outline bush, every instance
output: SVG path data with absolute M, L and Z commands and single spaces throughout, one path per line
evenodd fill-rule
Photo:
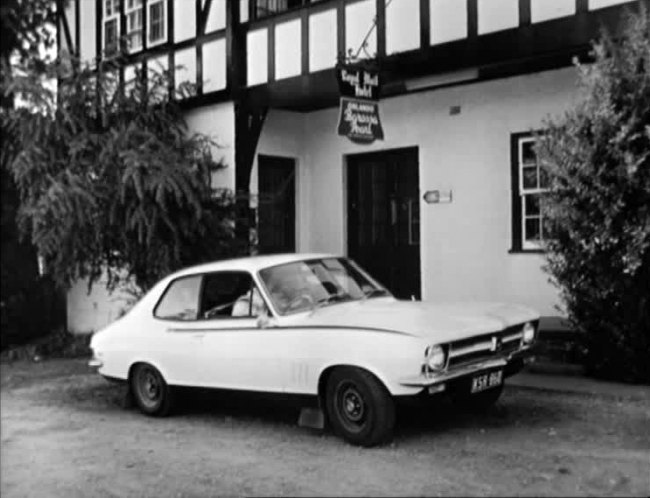
M 547 122 L 547 130 L 539 137 L 538 154 L 551 179 L 551 187 L 544 206 L 548 235 L 546 269 L 560 289 L 561 297 L 571 324 L 585 338 L 586 370 L 594 376 L 616 380 L 650 383 L 650 17 L 643 7 L 638 14 L 628 14 L 620 39 L 614 40 L 605 33 L 593 49 L 594 64 L 578 66 L 582 93 L 580 103 L 560 119 Z

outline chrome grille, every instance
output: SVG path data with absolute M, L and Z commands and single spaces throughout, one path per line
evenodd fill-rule
M 501 331 L 485 334 L 453 342 L 449 344 L 449 351 L 448 368 L 452 368 L 469 364 L 478 361 L 515 352 L 520 348 L 523 335 L 523 324 L 519 324 L 505 329 Z

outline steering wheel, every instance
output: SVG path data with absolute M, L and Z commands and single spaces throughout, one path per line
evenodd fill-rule
M 311 307 L 315 306 L 314 305 L 314 301 L 313 297 L 309 294 L 305 294 L 303 293 L 290 300 L 287 306 L 287 310 L 292 310 L 298 307 L 299 304 L 305 302 Z
M 236 302 L 236 299 L 235 301 L 215 306 L 211 309 L 207 310 L 203 313 L 203 317 L 206 318 L 211 318 L 217 315 L 221 312 L 229 307 L 233 306 Z

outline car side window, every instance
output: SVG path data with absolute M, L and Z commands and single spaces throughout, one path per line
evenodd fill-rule
M 268 312 L 265 303 L 250 274 L 246 272 L 217 272 L 205 275 L 199 316 L 203 319 L 210 319 L 240 317 L 255 317 Z
M 196 320 L 198 316 L 199 293 L 201 284 L 201 275 L 193 275 L 195 276 L 184 277 L 174 280 L 168 287 L 155 309 L 154 314 L 157 318 L 181 320 Z

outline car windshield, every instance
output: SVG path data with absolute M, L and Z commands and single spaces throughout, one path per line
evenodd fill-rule
M 260 271 L 260 276 L 270 296 L 276 310 L 282 315 L 307 310 L 340 302 L 366 299 L 371 297 L 386 296 L 391 294 L 362 270 L 353 262 L 344 258 L 325 258 L 290 263 L 267 268 Z

